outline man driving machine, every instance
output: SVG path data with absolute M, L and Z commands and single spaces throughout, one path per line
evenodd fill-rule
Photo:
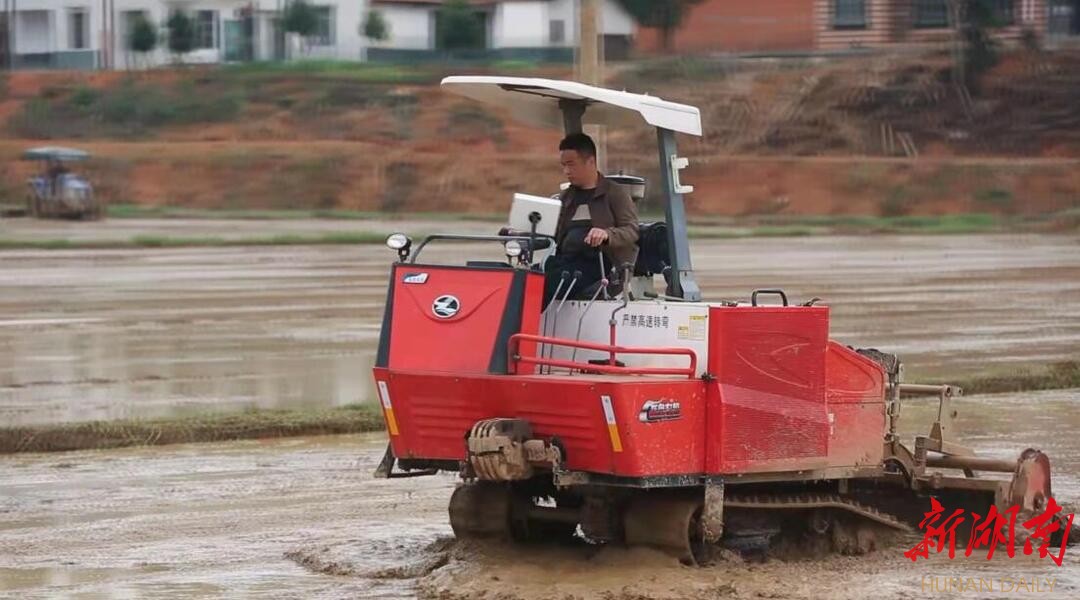
M 562 171 L 570 185 L 560 196 L 562 206 L 555 234 L 557 253 L 545 263 L 545 288 L 544 307 L 550 302 L 564 277 L 563 273 L 572 274 L 579 272 L 571 297 L 589 297 L 595 290 L 595 285 L 616 266 L 620 272 L 625 263 L 633 264 L 637 256 L 638 217 L 635 205 L 627 191 L 598 172 L 596 162 L 596 147 L 592 139 L 584 133 L 574 133 L 564 137 L 559 146 Z M 565 285 L 560 292 L 560 297 L 568 289 Z M 614 294 L 618 289 L 613 286 L 608 290 Z

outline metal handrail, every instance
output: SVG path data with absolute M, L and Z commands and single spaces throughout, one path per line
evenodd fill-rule
M 426 237 L 416 248 L 411 257 L 410 264 L 415 264 L 421 252 L 430 241 L 441 240 L 470 241 L 496 241 L 505 243 L 507 241 L 514 240 L 527 242 L 531 239 L 528 235 L 514 236 L 482 235 L 450 234 L 433 234 Z M 554 245 L 554 237 L 542 234 L 536 234 L 534 238 L 550 239 Z
M 697 367 L 697 355 L 692 349 L 669 347 L 627 347 L 519 333 L 511 336 L 508 343 L 509 371 L 514 375 L 518 363 L 541 365 L 572 369 L 578 369 L 610 374 L 637 375 L 683 375 L 692 379 L 696 377 Z M 659 367 L 626 367 L 609 364 L 593 364 L 539 357 L 527 357 L 517 354 L 518 346 L 523 341 L 600 351 L 613 356 L 617 354 L 662 355 L 680 355 L 689 357 L 689 366 L 685 368 Z

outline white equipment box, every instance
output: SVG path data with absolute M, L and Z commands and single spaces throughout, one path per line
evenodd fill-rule
M 536 232 L 543 235 L 554 236 L 557 227 L 558 219 L 561 209 L 561 200 L 525 194 L 515 193 L 513 199 L 508 226 L 514 229 L 524 231 L 530 231 L 532 226 L 528 216 L 534 212 L 539 213 L 541 218 L 537 226 Z
M 663 302 L 641 300 L 633 301 L 616 315 L 616 343 L 622 346 L 653 347 L 679 347 L 692 349 L 697 356 L 697 376 L 703 374 L 708 368 L 709 345 L 708 330 L 709 304 L 690 302 Z M 597 301 L 590 307 L 588 301 L 567 301 L 560 312 L 559 301 L 555 299 L 541 318 L 541 335 L 607 345 L 610 340 L 609 318 L 613 310 L 622 304 L 621 300 Z M 680 355 L 644 355 L 624 354 L 617 358 L 630 367 L 664 367 L 675 368 L 688 366 L 688 357 Z M 556 359 L 583 362 L 594 359 L 607 359 L 608 355 L 602 352 L 565 347 L 542 345 L 541 352 Z

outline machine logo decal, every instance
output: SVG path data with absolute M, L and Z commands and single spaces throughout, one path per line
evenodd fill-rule
M 681 419 L 681 405 L 679 401 L 675 400 L 648 400 L 642 406 L 639 416 L 639 421 L 646 423 L 650 423 L 676 420 Z
M 432 311 L 435 316 L 439 318 L 451 318 L 459 312 L 460 308 L 460 302 L 458 298 L 452 295 L 442 295 L 435 299 L 432 306 Z
M 428 273 L 408 273 L 404 275 L 402 282 L 406 284 L 425 284 L 428 278 Z

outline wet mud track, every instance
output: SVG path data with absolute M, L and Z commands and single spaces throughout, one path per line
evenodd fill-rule
M 666 555 L 646 549 L 622 548 L 482 545 L 452 541 L 445 510 L 455 479 L 451 475 L 390 480 L 370 478 L 386 438 L 368 435 L 0 457 L 0 597 L 205 597 L 519 599 L 770 598 L 835 599 L 942 597 L 930 587 L 935 578 L 1054 581 L 1054 591 L 1001 593 L 961 594 L 966 598 L 1080 598 L 1080 553 L 1070 547 L 1061 568 L 1032 556 L 964 557 L 960 548 L 954 561 L 941 554 L 913 565 L 902 553 L 918 539 L 905 539 L 865 557 L 826 556 L 817 560 L 771 560 L 759 565 L 728 557 L 702 569 L 685 567 Z M 1074 504 L 1080 497 L 1080 389 L 1029 394 L 971 397 L 957 402 L 964 439 L 988 456 L 1007 459 L 1028 445 L 1040 445 L 1053 459 L 1055 496 Z M 914 405 L 903 414 L 907 432 L 918 431 L 931 418 L 931 406 Z

